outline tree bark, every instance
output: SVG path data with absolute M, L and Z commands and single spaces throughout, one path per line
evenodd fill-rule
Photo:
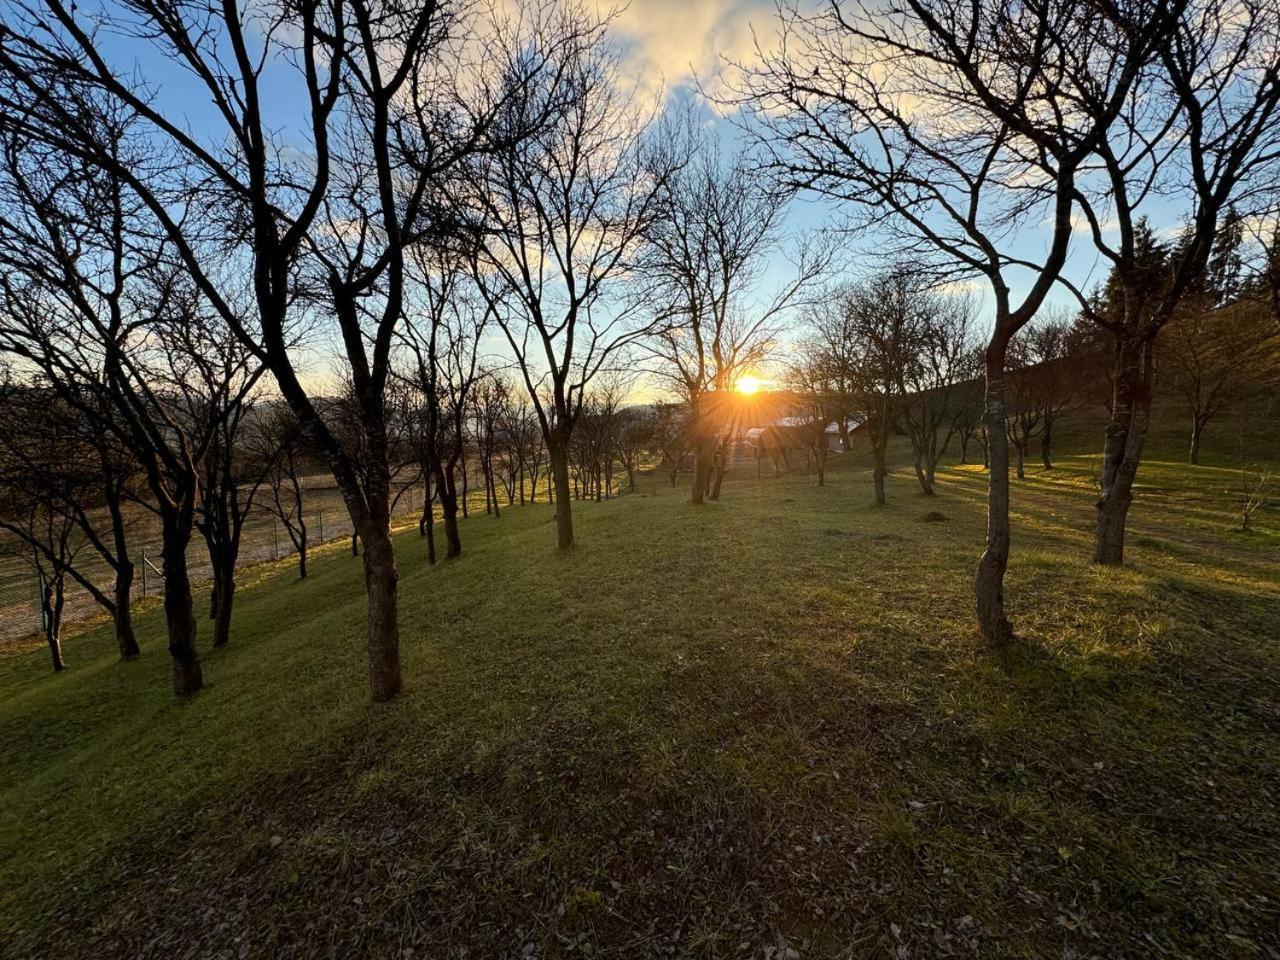
M 1041 454 L 1043 466 L 1047 470 L 1053 469 L 1052 456 L 1052 435 L 1053 417 L 1047 415 L 1044 420 L 1043 430 L 1041 436 Z
M 196 648 L 196 624 L 186 554 L 192 531 L 192 520 L 188 517 L 166 515 L 162 521 L 163 539 L 164 607 L 169 648 L 172 664 L 172 678 L 174 693 L 180 697 L 190 696 L 203 687 L 202 670 Z
M 1189 462 L 1193 465 L 1199 465 L 1200 461 L 1200 451 L 1203 426 L 1198 417 L 1193 417 L 1193 422 L 1189 454 Z
M 710 485 L 713 467 L 714 451 L 714 438 L 700 437 L 694 447 L 694 454 L 695 458 L 692 482 L 690 502 L 695 505 L 702 505 L 705 501 L 707 492 Z
M 978 563 L 975 575 L 975 609 L 984 640 L 995 649 L 1004 649 L 1012 639 L 1013 631 L 1004 609 L 1003 579 L 1007 568 L 1010 546 L 1008 446 L 1004 392 L 1004 368 L 1007 342 L 994 341 L 985 352 L 985 402 L 984 417 L 987 441 L 986 450 L 990 466 L 988 497 L 988 522 L 986 547 Z
M 140 655 L 140 649 L 138 644 L 132 619 L 131 602 L 131 594 L 135 573 L 134 564 L 125 556 L 119 556 L 115 573 L 113 618 L 118 649 L 122 660 L 132 660 Z
M 727 467 L 727 460 L 729 452 L 729 444 L 727 440 L 722 441 L 717 439 L 714 443 L 713 466 L 713 478 L 710 498 L 714 501 L 718 501 Z
M 1128 511 L 1132 501 L 1132 488 L 1139 465 L 1149 420 L 1150 396 L 1150 343 L 1136 338 L 1117 340 L 1117 361 L 1111 418 L 1106 429 L 1099 495 L 1096 505 L 1094 562 L 1105 565 L 1122 565 Z
M 213 610 L 213 649 L 224 648 L 229 642 L 233 603 L 235 590 L 234 565 L 229 569 L 215 570 L 216 594 L 217 601 Z
M 447 491 L 441 490 L 442 517 L 446 540 L 446 547 L 445 560 L 451 560 L 461 556 L 462 552 L 458 521 L 458 506 L 456 493 L 451 489 Z
M 368 602 L 368 650 L 372 698 L 376 702 L 386 702 L 395 698 L 401 689 L 401 678 L 398 621 L 398 574 L 388 516 L 376 516 L 363 523 L 360 535 L 364 545 L 363 564 Z
M 925 468 L 921 454 L 917 454 L 914 461 L 914 470 L 919 484 L 922 490 L 923 494 L 930 496 L 934 495 L 934 491 L 931 478 Z
M 548 439 L 552 475 L 555 488 L 557 536 L 558 549 L 568 549 L 574 545 L 574 535 L 571 508 L 571 490 L 567 444 L 566 439 L 557 434 Z
M 63 585 L 59 576 L 55 575 L 51 582 L 47 582 L 41 576 L 41 591 L 40 602 L 45 636 L 51 657 L 53 670 L 60 673 L 65 667 L 65 662 L 63 657 L 60 634 L 63 600 Z

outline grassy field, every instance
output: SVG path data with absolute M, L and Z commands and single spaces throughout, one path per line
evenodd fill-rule
M 654 476 L 635 495 L 574 508 L 581 546 L 557 556 L 551 512 L 545 504 L 467 520 L 462 561 L 429 569 L 416 532 L 399 538 L 406 693 L 391 707 L 369 706 L 363 652 L 360 566 L 337 545 L 318 557 L 306 582 L 285 562 L 244 576 L 232 646 L 204 661 L 208 688 L 188 704 L 171 699 L 158 610 L 141 616 L 142 660 L 118 665 L 105 628 L 68 641 L 66 674 L 53 676 L 38 646 L 0 658 L 0 954 L 16 956 L 154 957 L 827 956 L 1276 957 L 1280 951 L 1280 515 L 1260 513 L 1254 534 L 1235 533 L 1236 473 L 1157 461 L 1143 465 L 1127 569 L 1102 571 L 1087 564 L 1093 458 L 1071 456 L 1015 485 L 1015 546 L 1007 593 L 1021 642 L 1004 663 L 980 649 L 969 611 L 970 573 L 982 540 L 984 475 L 976 468 L 948 468 L 937 498 L 920 497 L 904 470 L 892 478 L 888 508 L 874 509 L 865 459 L 853 453 L 836 460 L 824 489 L 802 474 L 757 480 L 749 469 L 727 481 L 722 502 L 698 510 Z

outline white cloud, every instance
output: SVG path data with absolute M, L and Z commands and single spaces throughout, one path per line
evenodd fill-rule
M 611 32 L 621 51 L 623 68 L 641 90 L 654 91 L 664 87 L 669 91 L 697 80 L 714 89 L 725 58 L 731 61 L 751 60 L 754 50 L 752 27 L 764 38 L 774 33 L 775 8 L 771 0 L 632 0 L 624 9 L 609 0 L 595 0 L 602 16 L 616 10 Z

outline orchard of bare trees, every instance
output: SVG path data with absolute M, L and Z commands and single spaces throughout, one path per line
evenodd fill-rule
M 328 471 L 348 512 L 367 597 L 367 658 L 372 699 L 392 700 L 401 689 L 399 569 L 391 521 L 412 500 L 431 561 L 465 562 L 462 519 L 524 505 L 554 511 L 556 547 L 575 546 L 574 503 L 632 493 L 645 470 L 688 471 L 691 504 L 718 501 L 744 444 L 779 471 L 805 461 L 825 484 L 829 454 L 866 445 L 875 503 L 885 503 L 890 446 L 901 437 L 922 496 L 936 496 L 943 461 L 977 459 L 988 468 L 987 533 L 972 585 L 979 633 L 996 650 L 1012 640 L 1003 584 L 1016 536 L 1010 503 L 1030 461 L 1052 470 L 1057 432 L 1071 412 L 1103 402 L 1093 559 L 1120 565 L 1155 394 L 1162 390 L 1185 410 L 1191 463 L 1225 408 L 1277 382 L 1280 22 L 1273 2 L 1043 2 L 784 5 L 750 62 L 728 63 L 711 111 L 690 96 L 643 95 L 612 41 L 612 18 L 552 0 L 499 9 L 448 0 L 207 7 L 163 0 L 79 6 L 53 0 L 9 4 L 0 34 L 0 344 L 5 363 L 0 429 L 2 523 L 42 582 L 43 623 L 56 668 L 63 592 L 77 583 L 113 618 L 122 660 L 139 656 L 130 606 L 136 570 L 128 517 L 154 515 L 162 529 L 164 613 L 176 695 L 201 689 L 201 623 L 187 557 L 203 548 L 211 570 L 209 645 L 233 643 L 242 531 L 256 510 L 280 524 L 304 578 L 318 534 L 307 521 L 308 476 Z M 765 377 L 784 414 L 750 398 Z M 824 226 L 801 224 L 801 204 L 824 208 Z M 106 563 L 112 582 L 86 574 L 87 557 Z

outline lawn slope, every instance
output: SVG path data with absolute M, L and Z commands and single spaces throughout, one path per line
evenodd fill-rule
M 39 648 L 0 658 L 0 953 L 16 956 L 739 956 L 1086 956 L 1265 956 L 1280 946 L 1280 542 L 1274 512 L 1249 536 L 1233 532 L 1231 471 L 1144 463 L 1126 570 L 1089 566 L 1089 486 L 1097 460 L 1071 457 L 1014 485 L 1015 543 L 1007 596 L 1022 641 L 1004 664 L 980 650 L 969 612 L 970 575 L 984 531 L 984 476 L 974 467 L 945 470 L 937 498 L 920 497 L 904 472 L 892 479 L 888 508 L 873 508 L 865 460 L 839 457 L 824 489 L 802 474 L 757 480 L 749 468 L 727 481 L 722 502 L 697 510 L 659 477 L 644 477 L 639 493 L 574 508 L 580 547 L 558 556 L 550 509 L 543 504 L 466 520 L 462 560 L 429 568 L 416 531 L 399 536 L 406 693 L 390 707 L 367 704 L 360 563 L 335 547 L 315 558 L 313 576 L 300 583 L 287 563 L 246 575 L 231 647 L 205 659 L 208 688 L 187 704 L 171 699 L 158 609 L 141 617 L 142 660 L 117 665 L 106 628 L 68 641 L 68 672 L 51 676 Z

